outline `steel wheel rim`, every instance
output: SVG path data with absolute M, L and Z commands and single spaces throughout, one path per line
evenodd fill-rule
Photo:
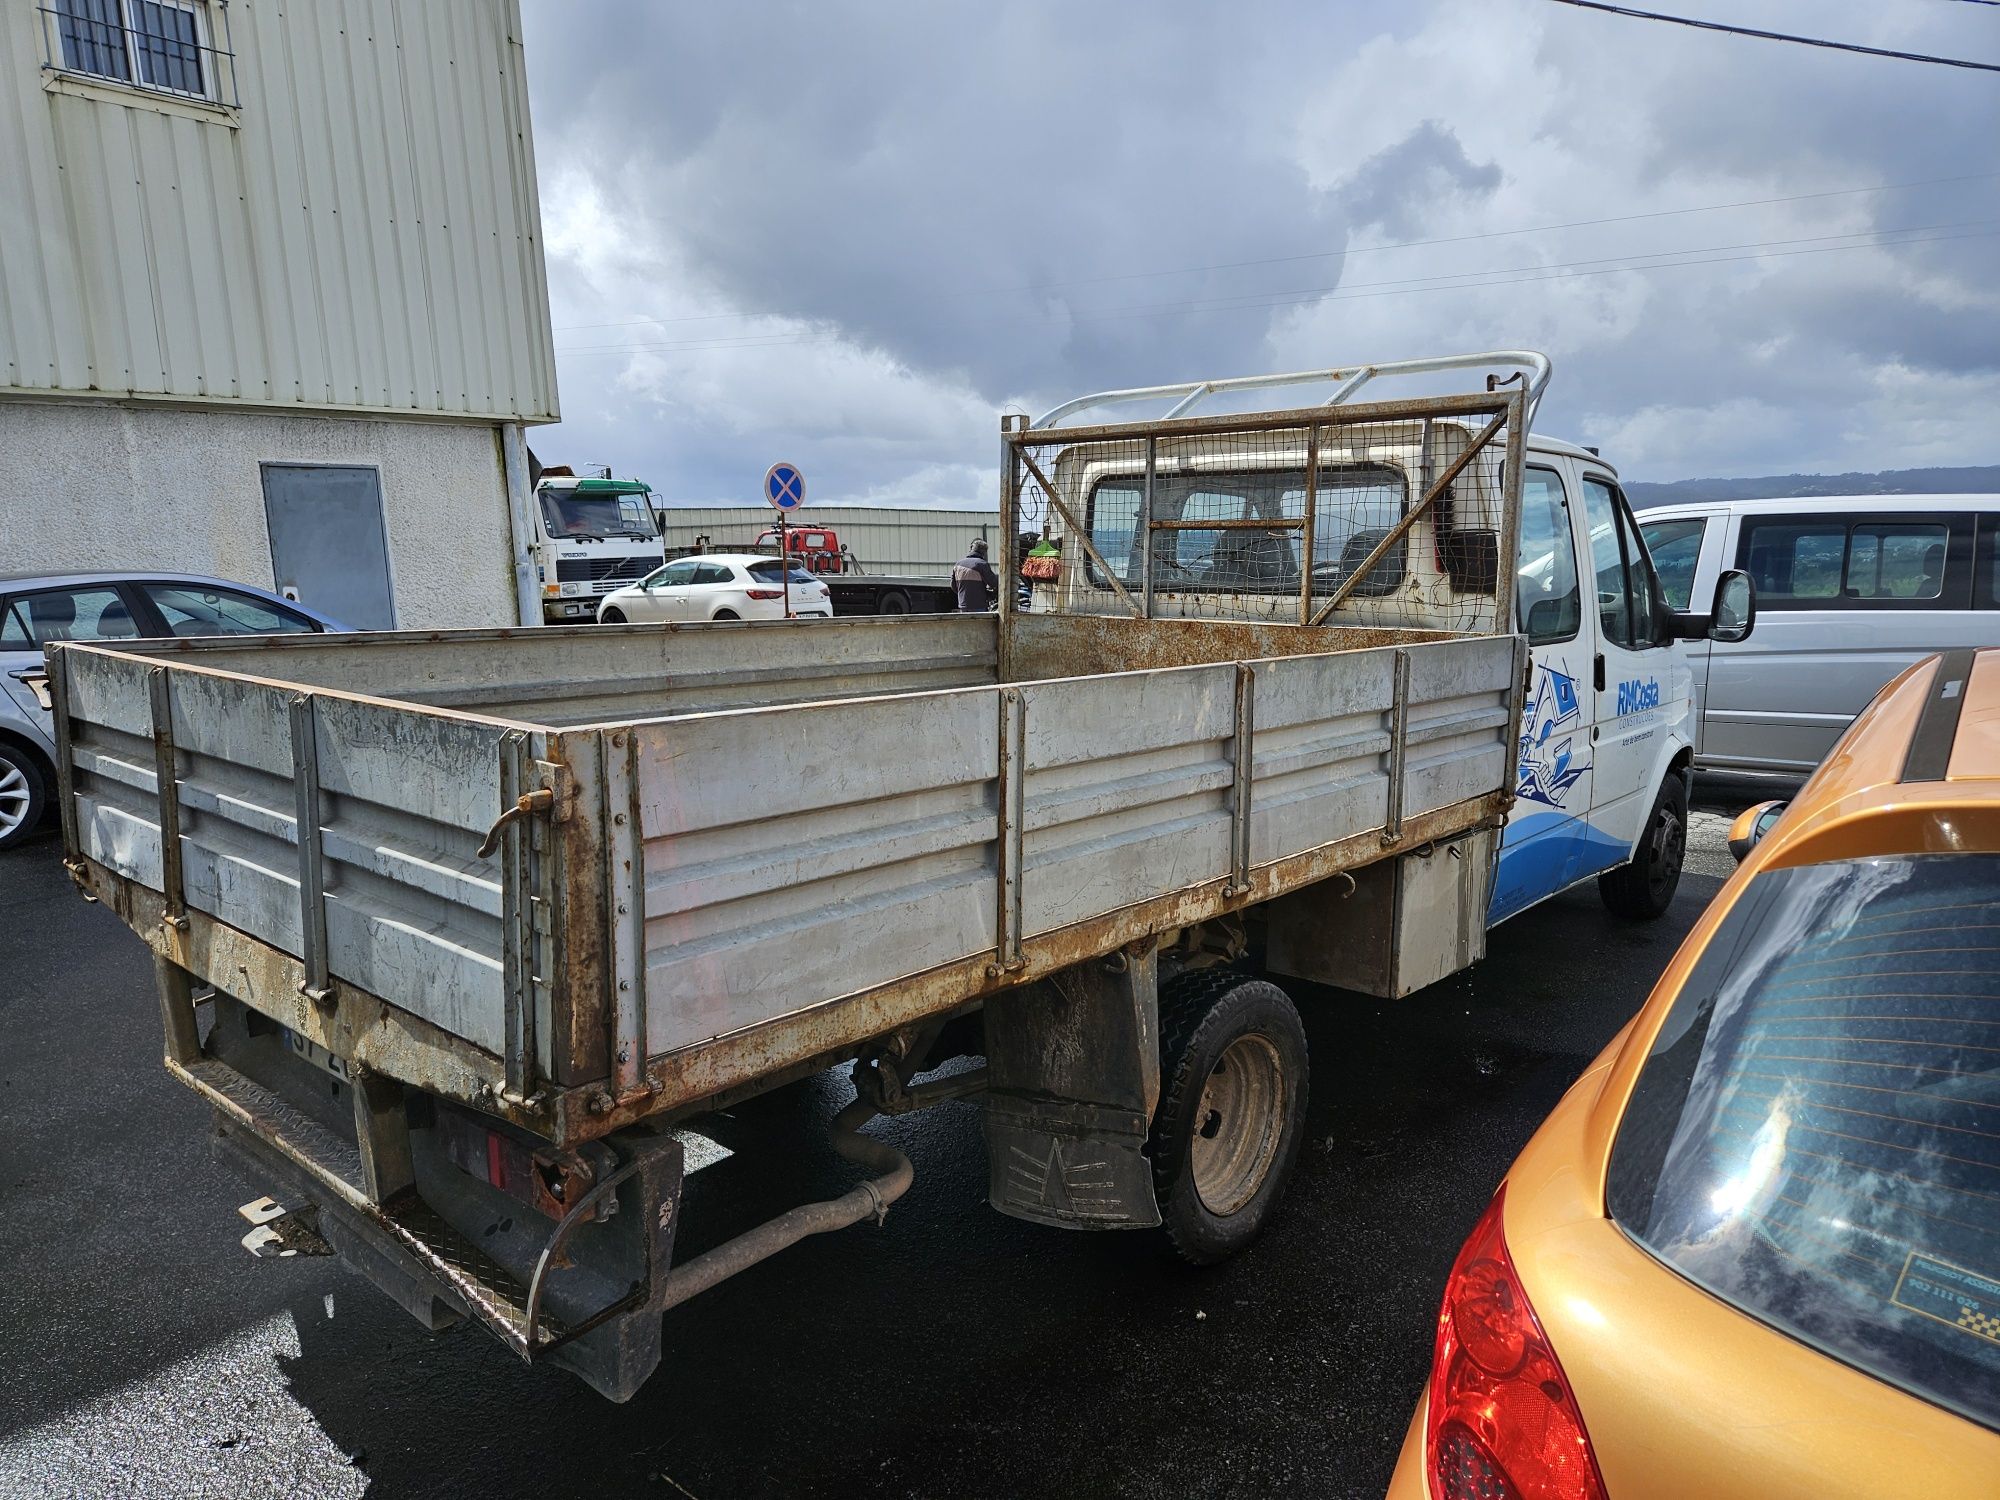
M 1679 817 L 1672 809 L 1662 809 L 1653 837 L 1654 857 L 1649 875 L 1649 882 L 1654 893 L 1662 894 L 1678 875 L 1684 852 L 1684 841 Z
M 1195 1117 L 1190 1153 L 1193 1183 L 1204 1208 L 1221 1218 L 1242 1211 L 1266 1181 L 1279 1149 L 1287 1097 L 1286 1079 L 1276 1046 L 1265 1036 L 1250 1032 L 1233 1040 L 1220 1056 L 1203 1087 Z
M 26 777 L 17 766 L 6 760 L 0 758 L 0 837 L 10 835 L 19 829 L 25 821 L 30 803 L 30 792 Z

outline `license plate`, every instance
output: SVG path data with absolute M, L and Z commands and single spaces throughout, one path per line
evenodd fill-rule
M 286 1028 L 284 1035 L 288 1050 L 315 1067 L 342 1081 L 349 1081 L 348 1067 L 344 1060 L 333 1054 L 327 1049 Z

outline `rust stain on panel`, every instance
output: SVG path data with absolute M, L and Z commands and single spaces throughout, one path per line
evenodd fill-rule
M 1110 616 L 1015 614 L 1007 623 L 1010 672 L 1015 680 L 1038 680 L 1412 645 L 1458 638 L 1447 632 L 1407 628 L 1374 628 L 1350 626 L 1301 626 L 1293 623 L 1161 618 L 1146 620 Z

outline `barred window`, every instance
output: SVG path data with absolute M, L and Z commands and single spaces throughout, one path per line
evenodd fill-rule
M 51 63 L 66 71 L 196 99 L 223 101 L 217 65 L 229 56 L 215 38 L 208 0 L 51 0 L 41 11 Z

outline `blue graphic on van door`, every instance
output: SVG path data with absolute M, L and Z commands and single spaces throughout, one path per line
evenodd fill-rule
M 1581 703 L 1575 678 L 1538 663 L 1533 698 L 1523 718 L 1518 749 L 1517 796 L 1560 808 L 1587 766 L 1577 745 L 1576 731 L 1581 728 Z

